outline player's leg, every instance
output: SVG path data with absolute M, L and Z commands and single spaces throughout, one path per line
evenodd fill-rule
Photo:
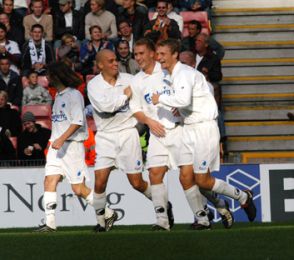
M 45 176 L 44 185 L 44 191 L 43 202 L 45 214 L 45 223 L 35 230 L 37 232 L 52 232 L 56 230 L 55 212 L 57 205 L 57 195 L 56 190 L 58 183 L 62 177 L 61 175 L 51 175 Z
M 93 198 L 93 206 L 95 210 L 97 222 L 97 226 L 95 227 L 95 231 L 97 232 L 101 232 L 106 231 L 105 226 L 106 228 L 105 217 L 106 197 L 106 192 L 105 192 L 109 176 L 111 172 L 111 168 L 104 168 L 106 169 L 101 169 L 95 170 L 95 184 Z
M 197 185 L 196 185 L 194 181 L 194 177 L 193 166 L 191 165 L 187 165 L 183 166 L 180 166 L 180 181 L 184 190 L 185 195 L 191 209 L 194 215 L 195 221 L 196 222 L 192 224 L 192 228 L 197 230 L 208 229 L 210 228 L 210 223 L 208 219 L 207 215 L 204 209 L 203 201 L 202 196 Z
M 151 200 L 151 187 L 149 183 L 143 179 L 142 173 L 133 173 L 131 174 L 127 174 L 128 179 L 133 188 L 139 192 L 143 194 L 150 200 Z
M 164 176 L 168 169 L 166 166 L 162 166 L 164 167 L 155 167 L 149 168 L 149 175 L 151 186 L 151 194 L 152 200 L 156 215 L 156 219 L 157 219 L 156 223 L 153 227 L 154 230 L 169 230 L 173 224 L 172 222 L 171 224 L 169 219 L 168 212 L 169 208 L 168 201 L 168 196 L 167 189 L 163 181 Z

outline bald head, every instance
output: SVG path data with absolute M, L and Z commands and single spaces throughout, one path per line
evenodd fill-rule
M 102 49 L 104 50 L 99 51 L 96 56 L 96 64 L 103 75 L 107 75 L 111 77 L 116 77 L 118 74 L 118 64 L 116 55 L 113 51 L 106 49 Z
M 192 67 L 195 68 L 196 62 L 195 64 L 196 60 L 195 62 L 195 56 L 193 52 L 189 51 L 184 51 L 180 53 L 179 58 L 179 59 L 182 63 Z

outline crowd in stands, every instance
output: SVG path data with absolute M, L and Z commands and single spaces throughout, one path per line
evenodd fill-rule
M 42 126 L 50 127 L 50 123 L 39 124 L 35 109 L 25 112 L 24 107 L 38 105 L 51 106 L 56 93 L 46 78 L 46 66 L 56 60 L 63 60 L 84 80 L 79 89 L 85 98 L 86 105 L 90 104 L 87 98 L 86 83 L 88 79 L 99 73 L 95 63 L 95 56 L 101 49 L 109 49 L 116 52 L 120 71 L 135 74 L 140 70 L 133 56 L 133 45 L 140 38 L 147 37 L 156 43 L 167 38 L 174 38 L 181 41 L 182 51 L 180 57 L 182 62 L 191 66 L 203 73 L 211 85 L 211 89 L 217 98 L 218 103 L 221 111 L 220 88 L 219 83 L 222 79 L 221 60 L 224 56 L 224 48 L 215 40 L 210 35 L 209 11 L 212 4 L 211 0 L 104 0 L 2 0 L 0 11 L 0 161 L 17 159 L 26 160 L 44 160 L 44 156 L 50 135 L 50 130 Z M 85 145 L 89 151 L 87 155 L 89 165 L 94 164 L 93 143 L 89 141 Z

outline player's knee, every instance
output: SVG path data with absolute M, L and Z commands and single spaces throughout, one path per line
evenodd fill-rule
M 95 186 L 94 188 L 96 193 L 103 193 L 106 189 L 106 183 L 101 181 L 95 181 Z
M 205 177 L 206 176 L 196 175 L 195 182 L 200 188 L 206 189 L 210 189 L 210 179 Z
M 72 186 L 72 191 L 73 191 L 75 195 L 80 197 L 82 194 L 82 189 L 78 186 Z
M 134 189 L 138 191 L 142 191 L 144 185 L 143 184 L 141 180 L 137 179 L 133 179 L 131 182 L 131 184 Z

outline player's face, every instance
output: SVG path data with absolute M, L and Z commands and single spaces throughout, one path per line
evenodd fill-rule
M 147 48 L 145 45 L 139 45 L 134 47 L 134 53 L 135 59 L 137 62 L 140 68 L 144 71 L 148 70 L 152 65 L 153 67 L 155 53 Z
M 113 77 L 116 77 L 118 74 L 118 63 L 116 55 L 112 52 L 109 52 L 105 53 L 98 64 L 98 67 L 103 74 L 106 75 Z
M 170 71 L 171 71 L 174 66 L 175 65 L 177 61 L 177 57 L 178 53 L 176 53 L 172 54 L 170 48 L 167 46 L 158 46 L 157 51 L 157 60 L 160 62 L 162 69 L 166 69 Z

